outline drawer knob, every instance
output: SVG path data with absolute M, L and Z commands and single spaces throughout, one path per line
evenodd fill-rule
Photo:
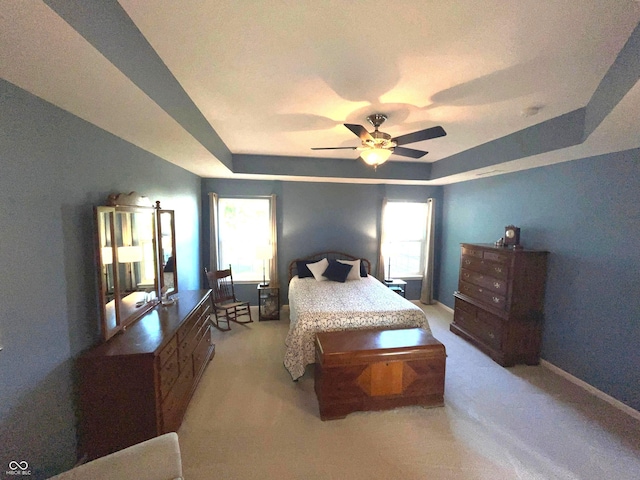
M 479 293 L 483 293 L 483 289 L 481 288 L 479 288 L 478 291 Z
M 500 299 L 499 298 L 494 296 L 495 297 L 492 297 L 493 302 L 496 303 L 500 303 Z
M 494 267 L 494 270 L 498 273 L 502 273 L 502 268 L 500 267 Z
M 468 273 L 464 273 L 463 275 L 465 278 L 469 278 L 469 274 Z
M 494 284 L 493 284 L 496 289 L 499 289 L 501 286 L 500 282 L 494 282 Z
M 467 260 L 464 261 L 464 262 L 466 265 L 470 265 L 471 263 L 471 261 L 467 259 Z
M 488 335 L 490 338 L 494 339 L 495 337 L 494 333 L 493 332 L 489 332 Z

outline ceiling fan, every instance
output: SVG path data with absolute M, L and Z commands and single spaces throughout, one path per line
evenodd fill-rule
M 361 146 L 349 147 L 322 147 L 310 148 L 313 150 L 331 150 L 342 149 L 361 150 L 361 156 L 365 162 L 375 168 L 379 165 L 387 161 L 390 155 L 392 154 L 413 158 L 420 158 L 429 152 L 398 146 L 421 141 L 441 137 L 447 135 L 443 127 L 437 126 L 392 138 L 389 134 L 378 130 L 380 126 L 387 119 L 386 115 L 377 113 L 367 117 L 367 121 L 374 126 L 374 132 L 368 132 L 363 126 L 355 124 L 343 124 L 347 128 L 360 138 L 362 143 Z

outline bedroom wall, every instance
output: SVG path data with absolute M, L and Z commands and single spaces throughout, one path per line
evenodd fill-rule
M 545 302 L 545 322 L 542 350 L 542 358 L 635 409 L 640 410 L 640 268 L 640 149 L 579 160 L 444 187 L 444 225 L 442 233 L 442 255 L 438 300 L 451 307 L 457 285 L 461 242 L 491 243 L 503 236 L 504 226 L 512 223 L 520 227 L 523 246 L 550 251 Z
M 307 182 L 213 179 L 202 179 L 203 241 L 203 263 L 209 265 L 209 205 L 208 192 L 215 192 L 221 195 L 268 195 L 274 193 L 278 195 L 279 234 L 278 245 L 280 283 L 285 286 L 288 278 L 288 264 L 292 260 L 312 253 L 329 250 L 341 251 L 368 258 L 372 261 L 372 274 L 377 270 L 377 240 L 379 233 L 381 203 L 384 196 L 394 200 L 423 201 L 431 197 L 436 198 L 437 208 L 441 208 L 442 188 L 438 187 Z M 238 295 L 253 302 L 256 288 L 256 283 L 248 285 L 240 285 L 237 291 Z M 421 281 L 410 281 L 406 298 L 419 299 Z M 287 303 L 286 288 L 281 288 L 281 302 Z M 440 227 L 439 221 L 435 228 L 439 233 Z
M 73 359 L 97 340 L 99 333 L 93 253 L 93 206 L 103 204 L 109 193 L 136 191 L 162 203 L 163 208 L 176 210 L 176 233 L 180 289 L 200 288 L 199 266 L 200 178 L 126 142 L 0 79 L 0 226 L 0 264 L 4 268 L 0 280 L 0 345 L 4 348 L 0 353 L 0 472 L 4 472 L 9 461 L 27 461 L 33 478 L 44 478 L 69 468 L 75 463 L 76 436 L 73 400 Z

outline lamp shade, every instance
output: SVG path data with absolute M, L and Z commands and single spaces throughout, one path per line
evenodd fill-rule
M 382 245 L 382 254 L 383 256 L 388 258 L 392 256 L 394 256 L 397 251 L 397 247 L 396 243 L 392 242 L 387 242 Z
M 118 260 L 119 263 L 130 263 L 142 261 L 143 254 L 141 246 L 123 246 L 117 248 Z
M 373 166 L 377 166 L 386 162 L 389 158 L 392 152 L 392 150 L 384 148 L 371 148 L 362 151 L 360 155 L 367 164 Z
M 260 260 L 270 260 L 272 257 L 272 249 L 271 245 L 267 244 L 262 244 L 264 245 L 258 245 L 256 253 L 257 258 Z
M 102 264 L 105 265 L 112 264 L 113 262 L 113 252 L 112 247 L 107 246 L 101 248 L 101 254 Z

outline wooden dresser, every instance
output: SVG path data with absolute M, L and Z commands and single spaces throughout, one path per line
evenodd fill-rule
M 534 365 L 539 363 L 543 318 L 543 311 L 547 258 L 548 252 L 494 246 L 489 244 L 462 244 L 458 291 L 454 292 L 455 300 L 454 320 L 450 327 L 451 331 L 472 343 L 502 366 L 510 366 L 520 363 Z
M 86 454 L 89 459 L 94 459 L 167 432 L 176 431 L 180 426 L 188 404 L 209 361 L 215 353 L 215 347 L 212 343 L 209 315 L 211 310 L 210 290 L 180 291 L 177 302 L 168 306 L 157 306 L 131 325 L 123 332 L 84 353 L 78 360 L 80 440 L 79 445 L 79 458 Z

